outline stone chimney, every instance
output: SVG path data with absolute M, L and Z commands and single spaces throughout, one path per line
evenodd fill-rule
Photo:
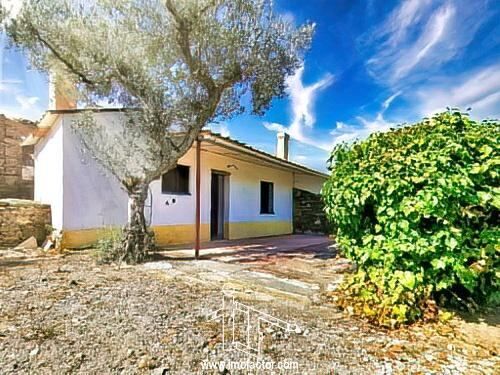
M 277 135 L 277 143 L 276 156 L 281 159 L 288 160 L 289 156 L 289 139 L 290 137 L 288 133 L 284 132 L 278 132 Z
M 63 78 L 60 74 L 54 73 L 50 73 L 49 78 L 49 110 L 60 110 L 77 109 L 76 90 L 74 86 L 69 82 Z

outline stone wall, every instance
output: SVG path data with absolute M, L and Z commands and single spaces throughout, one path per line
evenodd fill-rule
M 23 139 L 35 131 L 36 125 L 30 121 L 9 119 L 0 113 L 0 198 L 12 198 L 33 199 L 33 191 L 34 187 L 33 178 L 33 161 L 32 157 L 33 151 L 33 146 L 21 147 L 20 144 Z
M 294 188 L 293 191 L 293 219 L 294 233 L 320 233 L 327 234 L 329 231 L 329 226 L 323 209 L 323 205 L 320 194 L 315 194 L 307 191 Z
M 0 247 L 6 248 L 16 246 L 21 242 L 32 236 L 36 237 L 39 247 L 46 238 L 48 226 L 51 224 L 51 210 L 49 205 L 41 204 L 29 200 L 7 199 L 0 199 Z

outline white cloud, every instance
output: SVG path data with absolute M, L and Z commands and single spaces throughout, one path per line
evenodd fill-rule
M 455 13 L 455 8 L 449 5 L 445 5 L 440 8 L 433 14 L 416 42 L 410 47 L 398 54 L 398 58 L 393 69 L 393 79 L 396 80 L 407 75 L 410 71 L 419 65 L 426 56 L 430 55 L 433 49 L 441 39 L 443 39 L 448 28 L 451 20 Z
M 387 38 L 384 47 L 396 47 L 401 41 L 405 39 L 411 26 L 420 21 L 426 7 L 430 4 L 430 0 L 408 0 L 401 3 L 401 5 L 391 12 L 383 24 L 371 35 L 370 40 L 376 39 Z
M 263 124 L 265 128 L 271 131 L 278 132 L 285 132 L 288 130 L 287 127 L 278 123 L 276 123 L 264 122 Z
M 313 109 L 315 100 L 318 93 L 322 90 L 330 86 L 333 82 L 333 75 L 327 74 L 320 80 L 312 84 L 307 86 L 303 84 L 302 79 L 304 68 L 302 65 L 293 76 L 288 77 L 287 82 L 288 89 L 287 90 L 290 96 L 293 116 L 292 121 L 289 127 L 290 135 L 300 140 L 304 137 L 303 127 L 312 128 L 316 120 Z
M 19 105 L 20 105 L 22 110 L 25 110 L 31 108 L 37 104 L 40 100 L 40 98 L 33 96 L 29 97 L 24 95 L 18 94 L 20 95 L 16 95 L 16 100 Z
M 367 119 L 361 116 L 356 117 L 358 124 L 347 124 L 343 122 L 337 122 L 335 128 L 330 133 L 332 140 L 330 147 L 330 149 L 335 145 L 344 142 L 351 142 L 357 139 L 364 139 L 373 133 L 386 131 L 396 126 L 396 123 L 388 121 L 384 118 L 384 114 L 391 104 L 402 92 L 397 92 L 389 97 L 382 103 L 381 108 L 374 119 Z
M 213 123 L 208 125 L 208 129 L 216 133 L 219 133 L 221 136 L 226 137 L 230 137 L 230 132 L 229 128 L 227 124 L 223 122 L 219 122 L 221 123 Z
M 308 85 L 304 85 L 302 78 L 303 77 L 304 67 L 298 69 L 294 75 L 287 78 L 287 93 L 289 94 L 292 117 L 290 125 L 286 126 L 278 123 L 264 122 L 263 124 L 268 130 L 278 132 L 287 132 L 294 139 L 301 142 L 321 148 L 325 149 L 326 145 L 319 144 L 306 133 L 314 127 L 316 120 L 314 110 L 314 105 L 318 94 L 333 83 L 334 76 L 328 73 L 323 78 L 312 84 Z
M 443 79 L 440 84 L 431 86 L 427 85 L 422 87 L 416 91 L 415 98 L 419 103 L 419 114 L 423 116 L 431 115 L 435 113 L 443 110 L 447 107 L 459 107 L 464 110 L 469 107 L 473 108 L 471 114 L 476 117 L 500 117 L 500 63 L 489 65 L 473 72 L 467 72 L 457 77 L 448 77 Z
M 382 113 L 384 113 L 389 107 L 396 98 L 401 95 L 402 91 L 398 91 L 385 100 L 382 104 Z
M 378 81 L 394 89 L 402 88 L 428 78 L 444 64 L 460 55 L 472 41 L 478 29 L 491 14 L 487 12 L 479 13 L 465 0 L 448 1 L 436 8 L 436 2 L 426 0 L 408 0 L 400 4 L 382 23 L 371 30 L 368 37 L 361 38 L 364 50 L 372 51 L 366 62 L 367 71 Z M 485 1 L 478 1 L 479 8 Z

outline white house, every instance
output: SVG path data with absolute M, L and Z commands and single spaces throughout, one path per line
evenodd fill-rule
M 288 161 L 288 135 L 282 133 L 278 135 L 277 155 L 271 155 L 229 138 L 204 130 L 193 146 L 178 162 L 178 167 L 151 183 L 145 216 L 155 233 L 157 245 L 185 244 L 218 239 L 235 239 L 293 233 L 293 201 L 292 190 L 297 188 L 318 194 L 327 176 L 322 173 L 292 162 Z M 54 109 L 47 112 L 39 124 L 37 132 L 24 143 L 34 144 L 35 180 L 34 196 L 36 201 L 50 204 L 52 209 L 52 226 L 63 231 L 63 246 L 75 247 L 93 243 L 97 240 L 104 227 L 121 226 L 126 223 L 128 202 L 127 194 L 121 188 L 119 182 L 86 153 L 77 135 L 70 126 L 78 109 Z M 100 109 L 96 115 L 97 121 L 110 121 L 120 113 L 115 109 Z M 199 190 L 196 183 L 199 170 Z

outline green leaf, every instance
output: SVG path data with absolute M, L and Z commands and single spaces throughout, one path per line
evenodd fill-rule
M 481 153 L 482 154 L 480 158 L 483 159 L 487 158 L 493 151 L 493 148 L 488 145 L 483 145 L 479 150 Z
M 409 222 L 406 220 L 401 220 L 400 223 L 400 227 L 403 231 L 407 232 L 409 228 Z
M 486 204 L 488 201 L 492 200 L 493 196 L 489 193 L 484 191 L 478 191 L 477 194 L 480 200 L 481 204 Z
M 409 271 L 404 271 L 406 272 L 400 272 L 398 275 L 400 281 L 402 285 L 408 289 L 412 289 L 415 287 L 415 283 L 416 281 L 414 273 Z
M 445 269 L 446 265 L 446 263 L 441 259 L 434 259 L 431 261 L 431 265 L 432 265 L 434 269 Z
M 456 239 L 452 237 L 449 241 L 449 245 L 452 250 L 456 248 L 458 244 L 458 243 Z

